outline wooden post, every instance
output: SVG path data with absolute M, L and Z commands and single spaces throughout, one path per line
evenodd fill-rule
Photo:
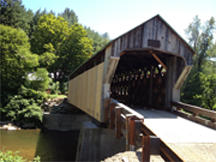
M 104 122 L 107 122 L 108 124 L 109 120 L 109 107 L 110 99 L 108 98 L 109 99 L 104 99 Z
M 120 107 L 116 107 L 115 110 L 115 127 L 116 125 L 115 133 L 115 137 L 118 139 L 122 138 L 121 137 L 121 116 L 122 108 Z
M 115 115 L 114 111 L 116 104 L 114 103 L 110 103 L 109 106 L 109 129 L 114 129 L 115 127 L 114 119 L 115 121 Z
M 142 147 L 142 138 L 140 138 L 140 134 L 142 130 L 142 120 L 135 120 L 135 148 L 139 148 Z
M 154 70 L 155 70 L 153 66 L 149 66 L 151 67 L 150 72 L 150 85 L 149 89 L 150 87 L 149 99 L 149 103 L 147 104 L 151 105 L 152 103 L 153 87 L 153 76 Z
M 131 119 L 130 120 L 130 126 L 129 130 L 130 128 L 129 136 L 130 134 L 129 143 L 129 149 L 130 151 L 134 151 L 135 149 L 135 121 Z
M 150 152 L 151 140 L 149 136 L 143 136 L 142 139 L 142 160 L 140 161 L 145 162 L 150 162 Z
M 126 114 L 126 151 L 129 151 L 129 126 L 130 122 L 129 124 L 130 120 L 130 116 L 127 116 Z

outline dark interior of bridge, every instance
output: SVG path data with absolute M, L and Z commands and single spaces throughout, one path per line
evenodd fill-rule
M 111 97 L 127 105 L 132 106 L 149 107 L 163 109 L 165 106 L 166 81 L 166 58 L 173 56 L 171 55 L 155 51 L 127 51 L 122 54 L 111 84 Z M 164 65 L 161 65 L 160 62 L 164 63 Z M 156 57 L 152 56 L 156 54 Z

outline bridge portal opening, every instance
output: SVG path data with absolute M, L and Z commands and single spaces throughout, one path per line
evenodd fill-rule
M 165 109 L 166 83 L 166 76 L 167 70 L 166 59 L 170 57 L 175 57 L 172 55 L 156 51 L 125 51 L 121 56 L 111 84 L 111 97 L 125 104 L 130 106 L 149 107 L 163 109 Z

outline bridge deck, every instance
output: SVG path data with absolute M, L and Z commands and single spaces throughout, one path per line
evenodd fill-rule
M 146 126 L 150 128 L 153 132 L 165 142 L 181 157 L 186 161 L 210 161 L 208 162 L 216 161 L 216 130 L 206 127 L 194 122 L 188 120 L 166 111 L 159 110 L 141 109 L 134 109 L 138 112 L 144 116 L 144 122 Z

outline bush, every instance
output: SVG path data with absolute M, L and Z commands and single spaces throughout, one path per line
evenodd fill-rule
M 68 93 L 68 82 L 64 82 L 66 83 L 61 83 L 60 85 L 60 89 L 63 95 L 64 94 Z
M 23 157 L 17 155 L 20 153 L 18 151 L 14 152 L 9 150 L 5 152 L 4 151 L 0 151 L 0 162 L 26 162 L 27 160 L 28 159 L 23 159 Z M 36 156 L 32 162 L 40 162 L 40 158 L 38 155 L 37 158 Z
M 60 93 L 59 87 L 59 83 L 58 80 L 55 84 L 55 82 L 52 82 L 49 88 L 50 90 L 51 95 L 52 94 L 56 94 Z
M 18 125 L 22 125 L 25 123 L 29 123 L 33 122 L 37 125 L 39 125 L 42 121 L 43 114 L 40 106 L 47 97 L 47 93 L 46 95 L 45 92 L 36 91 L 29 89 L 26 88 L 22 86 L 18 94 L 11 98 L 10 102 L 3 108 L 0 108 L 2 115 L 4 115 L 3 119 L 7 119 L 20 124 Z
M 37 71 L 28 76 L 27 83 L 26 81 L 27 87 L 28 87 L 35 90 L 40 91 L 46 91 L 49 87 L 50 81 L 51 83 L 51 78 L 49 78 L 48 73 L 48 71 L 44 68 L 37 68 Z

